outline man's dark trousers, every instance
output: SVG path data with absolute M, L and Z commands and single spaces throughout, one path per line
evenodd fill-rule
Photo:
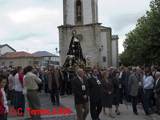
M 153 90 L 151 89 L 145 89 L 144 91 L 143 104 L 144 110 L 146 114 L 149 114 L 151 112 L 150 109 L 152 106 L 152 104 L 151 103 Z
M 137 96 L 133 96 L 131 98 L 133 99 L 131 99 L 133 111 L 135 113 L 137 113 L 137 103 L 138 99 L 137 101 Z
M 55 104 L 58 105 L 60 104 L 59 97 L 59 90 L 55 89 L 53 89 L 49 92 L 51 92 L 50 95 L 52 104 L 55 105 Z
M 102 109 L 101 100 L 97 101 L 91 100 L 90 103 L 90 109 L 92 120 L 98 120 L 99 118 L 99 114 L 100 114 Z

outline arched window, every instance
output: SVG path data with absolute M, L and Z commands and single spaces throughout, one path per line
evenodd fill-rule
M 81 0 L 76 0 L 76 23 L 82 23 L 82 5 Z

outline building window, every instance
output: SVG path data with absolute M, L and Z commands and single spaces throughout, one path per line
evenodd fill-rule
M 13 65 L 13 61 L 10 61 L 9 64 L 11 67 Z
M 2 62 L 2 66 L 5 66 L 5 62 Z
M 106 63 L 106 56 L 104 56 L 102 58 L 104 63 L 105 61 Z
M 81 0 L 76 0 L 76 23 L 82 23 L 82 4 Z
M 35 65 L 39 65 L 39 61 L 33 61 L 34 66 Z
M 61 64 L 57 61 L 52 61 L 52 64 L 55 65 L 59 65 Z
M 29 61 L 29 65 L 32 65 L 32 61 Z

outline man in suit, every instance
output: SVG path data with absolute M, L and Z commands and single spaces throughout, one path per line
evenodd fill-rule
M 77 114 L 77 120 L 85 120 L 87 116 L 89 111 L 88 98 L 88 85 L 86 77 L 85 79 L 85 74 L 83 70 L 83 69 L 78 68 L 76 72 L 75 78 L 71 81 L 72 85 L 72 89 L 74 94 L 75 104 L 75 106 Z
M 52 104 L 55 105 L 59 106 L 60 105 L 59 94 L 59 86 L 58 73 L 56 69 L 55 70 L 54 66 L 51 66 L 51 67 L 48 73 L 48 87 L 50 92 L 50 96 Z
M 132 106 L 134 114 L 137 115 L 138 115 L 137 108 L 137 104 L 138 100 L 137 102 L 138 99 L 137 99 L 139 87 L 139 82 L 138 75 L 136 73 L 136 68 L 133 68 L 132 71 L 131 75 L 129 77 L 129 84 L 128 82 L 129 88 L 130 88 L 129 93 L 131 97 Z
M 102 106 L 102 94 L 103 90 L 102 92 L 103 87 L 102 86 L 102 82 L 100 76 L 100 74 L 97 69 L 94 69 L 90 79 L 88 79 L 89 90 L 90 100 L 90 109 L 92 120 L 100 120 L 99 117 L 100 112 L 101 114 Z
M 160 72 L 156 72 L 155 77 L 156 78 L 155 91 L 154 89 L 155 93 L 156 103 L 157 108 L 157 112 L 160 116 Z

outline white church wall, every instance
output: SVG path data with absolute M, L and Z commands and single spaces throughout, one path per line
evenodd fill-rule
M 66 12 L 63 14 L 66 14 L 66 24 L 71 25 L 75 25 L 75 10 L 74 12 L 75 8 L 75 0 L 66 0 L 66 8 L 64 12 Z
M 91 24 L 92 22 L 92 6 L 91 1 L 93 0 L 83 0 L 83 20 L 84 22 L 82 23 L 87 24 Z
M 98 23 L 98 0 L 94 0 L 95 4 L 94 3 L 95 13 L 95 21 L 93 22 Z
M 101 52 L 101 64 L 103 67 L 107 67 L 108 66 L 108 62 L 107 57 L 108 57 L 107 48 L 108 44 L 107 46 L 107 38 L 106 40 L 107 36 L 106 30 L 102 30 L 101 33 L 101 46 L 100 46 L 102 51 Z M 106 59 L 106 60 L 105 61 L 105 59 Z
M 107 42 L 107 54 L 108 66 L 111 66 L 112 64 L 112 42 L 111 44 L 112 40 L 111 42 L 112 38 L 112 32 L 111 28 L 107 27 L 106 26 L 107 40 L 106 38 Z
M 119 66 L 118 65 L 118 40 L 112 40 L 112 65 L 115 67 Z

